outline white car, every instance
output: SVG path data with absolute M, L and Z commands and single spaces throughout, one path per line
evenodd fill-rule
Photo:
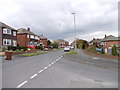
M 64 52 L 66 52 L 70 51 L 70 48 L 69 47 L 65 47 L 64 50 Z

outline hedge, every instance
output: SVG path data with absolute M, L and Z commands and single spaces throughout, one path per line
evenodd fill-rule
M 22 50 L 26 51 L 27 49 L 27 47 L 14 46 L 8 46 L 8 50 L 14 50 L 12 51 L 24 49 Z

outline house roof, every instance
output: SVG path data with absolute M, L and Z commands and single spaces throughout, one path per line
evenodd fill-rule
M 17 30 L 13 28 L 2 22 L 0 22 L 0 27 L 6 28 L 8 29 Z
M 59 40 L 55 40 L 55 41 L 60 43 L 64 42 L 68 42 L 67 43 L 69 42 L 63 39 L 57 39 Z
M 27 30 L 28 29 L 22 28 L 18 29 L 17 35 L 18 34 L 30 34 L 38 36 L 36 34 L 32 32 Z
M 102 39 L 102 41 L 116 41 L 120 40 L 120 37 L 116 37 L 112 35 L 110 35 Z
M 38 37 L 41 39 L 47 39 L 46 36 L 45 38 L 43 34 L 39 34 Z
M 93 43 L 100 42 L 102 40 L 100 39 L 96 38 L 98 39 L 93 38 L 93 40 L 92 40 L 88 43 Z

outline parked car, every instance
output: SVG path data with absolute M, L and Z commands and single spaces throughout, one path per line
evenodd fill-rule
M 49 49 L 48 48 L 44 48 L 44 51 L 48 51 Z
M 74 49 L 73 45 L 72 47 L 71 45 L 71 49 Z
M 65 47 L 64 50 L 64 52 L 66 52 L 70 51 L 70 47 Z

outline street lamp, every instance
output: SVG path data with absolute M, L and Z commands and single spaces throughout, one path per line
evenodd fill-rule
M 76 28 L 75 17 L 75 13 L 70 13 L 74 15 L 74 24 L 75 36 L 75 53 L 76 51 Z

